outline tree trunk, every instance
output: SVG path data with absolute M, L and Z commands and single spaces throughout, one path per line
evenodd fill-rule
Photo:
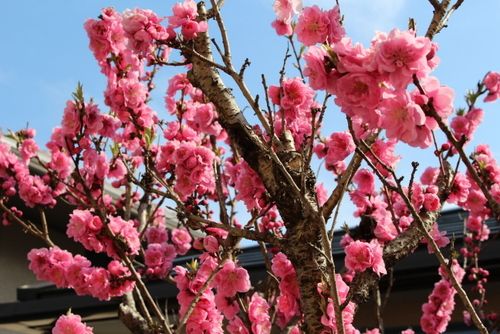
M 301 155 L 296 152 L 290 151 L 278 152 L 279 160 L 273 159 L 269 146 L 253 130 L 241 112 L 234 97 L 224 84 L 217 70 L 205 60 L 187 51 L 185 55 L 192 63 L 192 68 L 188 73 L 188 77 L 192 84 L 202 90 L 205 95 L 215 106 L 218 112 L 218 121 L 227 132 L 233 144 L 245 160 L 260 176 L 270 196 L 275 203 L 285 223 L 287 230 L 284 250 L 296 269 L 298 281 L 301 293 L 301 308 L 304 315 L 303 331 L 307 333 L 320 333 L 324 328 L 321 322 L 321 317 L 325 308 L 325 303 L 317 290 L 318 283 L 328 280 L 327 271 L 327 262 L 323 254 L 316 249 L 321 249 L 321 225 L 322 221 L 315 198 L 315 181 L 313 172 L 309 168 L 303 172 L 301 163 L 295 164 L 298 158 L 302 159 Z M 207 33 L 202 33 L 194 40 L 193 49 L 205 58 L 213 61 L 210 45 L 210 40 Z M 298 194 L 296 185 L 300 185 L 304 174 L 306 178 L 305 187 L 302 194 Z M 295 187 L 291 184 L 285 173 L 289 173 L 295 181 Z M 205 10 L 201 7 L 200 14 L 204 15 Z

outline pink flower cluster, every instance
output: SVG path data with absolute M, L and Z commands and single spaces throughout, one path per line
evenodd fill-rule
M 253 334 L 265 334 L 270 333 L 271 329 L 271 324 L 269 312 L 269 305 L 266 300 L 257 293 L 254 293 L 251 298 L 248 308 L 248 316 L 250 321 Z
M 137 254 L 140 247 L 139 233 L 134 225 L 134 221 L 125 221 L 120 217 L 108 216 L 106 224 L 109 230 L 112 234 L 112 238 L 104 231 L 104 225 L 100 217 L 94 215 L 88 210 L 75 210 L 71 214 L 67 229 L 67 236 L 83 244 L 86 249 L 97 252 L 101 252 L 105 251 L 110 257 L 118 258 L 116 247 L 125 247 L 125 251 L 129 254 Z M 119 240 L 120 245 L 116 245 L 114 239 Z
M 55 198 L 62 189 L 59 187 L 52 188 L 51 177 L 47 174 L 41 177 L 37 175 L 31 175 L 28 166 L 28 159 L 35 153 L 26 147 L 23 154 L 23 144 L 21 144 L 21 155 L 25 155 L 25 159 L 19 159 L 14 153 L 10 151 L 9 146 L 0 141 L 0 193 L 10 196 L 18 195 L 28 207 L 33 207 L 40 205 L 52 207 L 56 204 Z M 22 139 L 32 141 L 31 137 Z M 37 144 L 33 143 L 27 145 L 32 146 Z
M 374 174 L 366 169 L 359 169 L 353 178 L 353 181 L 356 185 L 358 187 L 349 193 L 351 200 L 357 208 L 354 215 L 361 217 L 369 217 L 376 222 L 374 233 L 377 238 L 380 242 L 390 241 L 396 237 L 398 233 L 394 225 L 390 211 L 388 209 L 388 204 L 385 198 L 379 195 L 375 192 L 375 178 Z
M 369 242 L 370 243 L 357 240 L 351 242 L 344 248 L 346 256 L 345 257 L 345 262 L 346 268 L 353 271 L 362 272 L 369 268 L 378 275 L 383 275 L 387 274 L 384 261 L 382 257 L 383 251 L 377 240 L 373 240 Z
M 341 17 L 338 5 L 327 11 L 321 10 L 317 5 L 310 7 L 305 7 L 300 14 L 295 30 L 298 40 L 306 46 L 310 46 L 319 43 L 332 43 L 337 42 L 346 34 L 340 22 Z
M 245 161 L 242 160 L 234 165 L 231 161 L 226 161 L 224 169 L 228 184 L 234 187 L 237 192 L 236 196 L 236 200 L 240 200 L 243 201 L 249 211 L 256 209 L 260 210 L 264 208 L 267 202 L 266 190 L 259 176 Z
M 58 318 L 52 330 L 52 334 L 93 334 L 93 329 L 82 322 L 81 316 L 73 314 L 70 311 L 67 315 L 63 315 Z
M 226 298 L 234 297 L 238 292 L 241 293 L 247 292 L 251 287 L 250 280 L 247 270 L 239 266 L 234 262 L 230 260 L 226 260 L 222 268 L 217 274 L 215 278 L 214 285 L 217 289 L 217 293 Z
M 196 191 L 198 195 L 203 195 L 215 192 L 215 181 L 213 171 L 213 164 L 216 157 L 213 151 L 203 146 L 198 145 L 194 142 L 172 140 L 161 146 L 157 159 L 157 165 L 159 170 L 163 172 L 173 172 L 175 176 L 175 184 L 174 188 L 181 200 L 185 200 Z
M 116 260 L 111 261 L 106 268 L 92 267 L 90 261 L 81 255 L 73 255 L 69 252 L 55 247 L 49 248 L 33 249 L 28 253 L 29 269 L 33 271 L 38 279 L 53 282 L 58 288 L 73 288 L 78 295 L 89 295 L 101 300 L 108 300 L 112 297 L 121 296 L 134 288 L 135 282 L 131 279 L 129 270 Z
M 456 292 L 443 270 L 440 268 L 439 272 L 442 278 L 439 282 L 436 283 L 432 292 L 428 299 L 428 302 L 423 305 L 422 308 L 423 313 L 420 322 L 422 330 L 427 334 L 439 334 L 444 332 L 451 318 L 451 313 L 453 312 L 455 304 L 454 299 Z M 454 261 L 451 268 L 456 279 L 461 282 L 465 274 L 465 272 L 455 260 Z
M 492 102 L 497 100 L 500 96 L 500 73 L 491 71 L 487 74 L 484 79 L 483 82 L 488 92 L 488 93 L 484 100 L 486 102 Z
M 345 334 L 359 334 L 359 332 L 353 325 L 354 317 L 356 306 L 353 302 L 349 302 L 346 307 L 342 311 L 342 319 L 344 323 Z M 329 297 L 328 304 L 326 309 L 326 313 L 321 317 L 322 324 L 328 328 L 334 333 L 337 331 L 336 322 L 336 318 L 334 308 L 333 300 Z M 338 273 L 335 277 L 335 282 L 337 289 L 338 293 L 338 297 L 341 304 L 346 301 L 349 290 L 349 287 Z
M 431 131 L 437 128 L 437 123 L 424 112 L 432 98 L 434 109 L 444 119 L 452 113 L 453 92 L 450 88 L 441 86 L 436 78 L 427 76 L 438 62 L 435 52 L 438 47 L 425 37 L 417 37 L 413 31 L 402 31 L 395 29 L 388 34 L 380 33 L 374 38 L 369 50 L 358 44 L 353 45 L 349 38 L 330 39 L 325 48 L 311 47 L 304 55 L 307 65 L 304 72 L 313 88 L 326 90 L 327 92 L 335 95 L 335 102 L 340 106 L 342 111 L 352 118 L 354 123 L 363 128 L 375 129 L 384 128 L 389 139 L 400 140 L 412 146 L 425 148 L 431 145 L 432 141 Z M 320 39 L 324 41 L 327 24 L 319 7 L 305 8 L 301 15 L 316 34 L 303 33 L 302 39 L 299 31 L 303 30 L 300 18 L 296 28 L 299 40 L 305 45 L 313 45 Z M 426 93 L 422 95 L 419 90 L 407 91 L 407 87 L 416 77 Z
M 281 229 L 284 225 L 284 222 L 282 221 L 276 206 L 274 206 L 267 211 L 258 224 L 259 230 L 263 232 L 268 231 L 272 232 L 276 235 L 281 235 L 282 233 Z
M 236 299 L 236 294 L 247 292 L 251 286 L 249 275 L 246 269 L 239 266 L 234 262 L 230 260 L 226 260 L 220 271 L 215 275 L 214 286 L 217 290 L 217 293 L 215 297 L 215 302 L 217 307 L 229 321 L 234 321 L 234 319 L 240 310 L 239 306 Z
M 149 275 L 164 278 L 172 267 L 173 260 L 174 260 L 177 254 L 173 245 L 165 243 L 150 243 L 145 250 L 144 255 L 144 262 L 148 269 L 145 271 Z
M 345 171 L 345 165 L 343 161 L 346 158 L 355 151 L 355 145 L 351 135 L 347 132 L 336 132 L 331 134 L 331 136 L 322 143 L 317 144 L 314 148 L 315 152 L 319 158 L 325 158 L 325 167 L 329 170 L 333 170 L 336 174 L 340 174 Z
M 277 322 L 281 329 L 285 328 L 294 317 L 300 315 L 300 292 L 297 280 L 295 268 L 293 266 L 291 262 L 286 255 L 280 252 L 275 255 L 272 260 L 272 271 L 279 280 L 279 291 L 280 293 L 277 299 L 277 305 L 278 315 Z
M 217 267 L 217 260 L 206 253 L 200 257 L 202 262 L 196 271 L 190 272 L 185 268 L 178 266 L 174 268 L 176 274 L 175 279 L 176 285 L 180 292 L 178 293 L 177 298 L 180 306 L 179 315 L 181 318 L 186 313 L 191 303 L 201 288 L 206 282 L 210 275 Z M 212 290 L 213 282 L 204 291 L 201 295 L 191 315 L 188 319 L 186 325 L 186 333 L 223 334 L 222 324 L 223 316 L 217 308 L 214 294 Z
M 302 0 L 275 0 L 273 5 L 273 9 L 276 15 L 276 20 L 272 22 L 272 26 L 276 31 L 277 34 L 281 36 L 282 35 L 291 36 L 293 33 L 292 21 L 293 17 L 299 13 L 302 9 Z
M 154 14 L 138 10 L 126 12 L 123 16 L 111 8 L 107 8 L 102 11 L 99 20 L 89 19 L 84 25 L 90 40 L 90 47 L 100 66 L 102 72 L 106 75 L 108 83 L 105 93 L 105 102 L 112 110 L 121 122 L 126 124 L 122 139 L 128 140 L 130 133 L 138 132 L 142 133 L 145 128 L 149 128 L 158 121 L 155 112 L 147 105 L 148 91 L 146 86 L 142 81 L 144 72 L 142 59 L 145 51 L 153 49 L 153 38 L 165 38 L 167 34 L 159 24 L 159 19 Z
M 172 77 L 169 81 L 165 102 L 167 108 L 171 114 L 176 115 L 180 122 L 184 121 L 187 126 L 201 137 L 209 135 L 219 136 L 222 132 L 222 128 L 217 121 L 217 114 L 213 103 L 207 103 L 202 93 L 199 89 L 194 88 L 187 78 L 186 73 L 180 73 Z M 174 121 L 170 126 L 182 127 Z M 174 133 L 165 136 L 175 138 Z M 180 97 L 177 98 L 178 93 L 180 93 Z M 181 132 L 186 131 L 182 128 Z M 176 139 L 181 140 L 181 137 Z
M 154 42 L 157 41 L 167 40 L 169 35 L 165 27 L 161 25 L 161 20 L 152 10 L 136 9 L 131 10 L 127 10 L 123 13 L 122 18 L 123 30 L 125 31 L 125 35 L 128 39 L 128 46 L 136 52 L 146 57 L 150 57 L 154 51 Z
M 305 142 L 305 138 L 311 135 L 312 127 L 311 123 L 313 119 L 311 109 L 320 107 L 314 101 L 314 91 L 299 78 L 285 79 L 281 82 L 281 87 L 277 86 L 269 86 L 269 95 L 272 103 L 279 106 L 280 108 L 274 120 L 274 126 L 277 134 L 280 135 L 285 131 L 290 131 L 293 136 L 296 149 L 300 151 L 303 143 Z M 286 127 L 283 129 L 283 122 Z
M 184 255 L 191 247 L 192 238 L 188 231 L 184 228 L 177 228 L 170 231 L 171 235 L 171 243 L 169 243 L 169 236 L 167 228 L 164 223 L 163 213 L 160 214 L 161 219 L 152 226 L 148 227 L 145 232 L 145 237 L 147 241 L 147 246 L 144 252 L 144 262 L 147 268 L 144 273 L 149 276 L 162 278 L 166 277 L 172 267 L 173 261 L 177 255 Z
M 482 109 L 473 107 L 464 114 L 460 113 L 453 118 L 450 125 L 453 132 L 455 138 L 460 141 L 465 136 L 465 142 L 471 141 L 475 132 L 479 126 L 483 119 L 484 113 Z
M 181 27 L 181 31 L 182 35 L 185 40 L 190 40 L 196 37 L 200 33 L 207 31 L 208 25 L 206 21 L 199 21 L 198 18 L 197 3 L 193 0 L 184 0 L 184 2 L 175 4 L 172 9 L 173 11 L 173 15 L 169 17 L 170 29 Z

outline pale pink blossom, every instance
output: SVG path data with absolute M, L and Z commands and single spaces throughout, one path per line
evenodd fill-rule
M 52 334 L 93 334 L 93 329 L 82 322 L 81 316 L 70 313 L 66 314 L 68 315 L 63 315 L 58 318 L 53 329 L 52 330 Z

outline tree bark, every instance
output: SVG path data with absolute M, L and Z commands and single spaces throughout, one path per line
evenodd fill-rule
M 326 257 L 317 249 L 321 249 L 321 226 L 323 222 L 315 198 L 315 181 L 314 174 L 307 165 L 306 170 L 302 170 L 302 163 L 296 163 L 302 155 L 293 151 L 282 151 L 277 153 L 280 161 L 273 160 L 271 149 L 247 122 L 230 90 L 225 86 L 217 70 L 208 62 L 187 51 L 185 55 L 192 63 L 192 68 L 188 73 L 188 77 L 191 83 L 203 91 L 204 95 L 214 104 L 218 112 L 218 121 L 226 131 L 232 142 L 246 162 L 259 174 L 271 198 L 275 202 L 287 229 L 284 251 L 291 261 L 296 269 L 298 281 L 301 293 L 301 309 L 304 314 L 303 330 L 307 333 L 320 333 L 324 328 L 321 322 L 321 317 L 325 308 L 325 304 L 317 290 L 318 283 L 328 281 Z M 213 61 L 208 33 L 200 33 L 193 43 L 193 49 L 205 58 Z M 294 180 L 296 185 L 301 184 L 302 174 L 306 177 L 305 188 L 302 194 L 297 194 L 296 186 L 290 183 L 279 163 L 282 163 Z M 202 6 L 200 12 L 203 18 L 204 9 Z

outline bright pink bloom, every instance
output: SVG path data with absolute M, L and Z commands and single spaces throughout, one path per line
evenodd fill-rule
M 357 185 L 357 189 L 363 193 L 367 195 L 370 195 L 374 193 L 375 189 L 375 178 L 374 174 L 370 171 L 366 169 L 361 169 L 359 170 L 358 170 L 353 178 L 353 182 Z
M 327 68 L 326 59 L 328 59 L 328 55 L 324 48 L 315 46 L 311 46 L 303 56 L 307 66 L 304 69 L 304 75 L 309 78 L 309 83 L 310 87 L 316 90 L 323 90 L 332 91 L 331 86 L 332 87 L 336 78 L 335 71 L 331 68 Z
M 356 112 L 346 112 L 351 110 L 351 108 L 361 108 L 368 109 L 372 111 L 378 106 L 382 99 L 382 91 L 379 84 L 379 80 L 375 75 L 368 73 L 350 73 L 341 77 L 336 83 L 336 97 L 335 102 L 344 109 L 342 110 L 350 115 L 354 116 Z
M 447 202 L 457 204 L 465 202 L 467 199 L 471 185 L 468 179 L 463 173 L 457 172 L 454 177 L 452 186 L 451 191 L 447 199 Z
M 97 216 L 93 215 L 89 210 L 74 210 L 70 217 L 66 234 L 71 238 L 81 243 L 86 249 L 101 253 L 105 247 L 98 235 L 100 233 L 103 226 L 101 219 Z
M 266 300 L 259 295 L 258 293 L 254 293 L 251 298 L 248 308 L 248 315 L 251 325 L 253 334 L 266 334 L 270 333 L 271 327 L 269 312 L 269 306 Z
M 344 37 L 345 33 L 344 27 L 341 23 L 341 16 L 339 7 L 335 5 L 335 7 L 327 11 L 326 13 L 329 20 L 328 33 L 328 42 L 331 44 L 338 42 Z
M 485 85 L 487 90 L 488 90 L 488 93 L 484 100 L 486 102 L 492 102 L 499 98 L 500 96 L 500 73 L 496 72 L 489 72 L 485 77 L 483 81 L 484 85 Z
M 336 132 L 331 135 L 329 139 L 325 143 L 326 148 L 327 152 L 326 155 L 325 160 L 327 167 L 345 159 L 355 150 L 355 145 L 352 137 L 349 132 Z
M 145 263 L 148 268 L 147 273 L 148 273 L 161 278 L 165 277 L 168 273 L 172 266 L 173 261 L 177 254 L 176 254 L 174 246 L 169 244 L 163 243 L 153 243 L 148 245 L 147 249 L 145 250 L 144 257 Z
M 434 185 L 437 181 L 438 176 L 440 171 L 439 168 L 429 167 L 427 168 L 426 168 L 422 175 L 420 179 L 422 184 L 427 185 Z
M 128 254 L 137 254 L 139 250 L 140 246 L 139 233 L 137 229 L 134 225 L 134 222 L 130 220 L 128 222 L 120 217 L 108 216 L 109 221 L 108 226 L 110 230 L 114 235 L 116 239 L 117 238 L 124 242 L 128 249 Z M 108 255 L 113 256 L 115 255 L 115 249 L 111 240 L 108 243 L 108 250 L 107 248 Z
M 346 254 L 345 261 L 346 267 L 351 270 L 362 272 L 369 268 L 379 275 L 387 273 L 384 262 L 382 258 L 382 249 L 376 240 L 372 240 L 370 243 L 357 240 L 352 242 L 344 248 Z
M 175 247 L 178 254 L 183 255 L 187 253 L 187 252 L 191 247 L 192 238 L 188 231 L 186 229 L 182 228 L 177 228 L 172 231 L 172 243 L 173 241 Z
M 243 201 L 248 210 L 256 209 L 260 209 L 264 207 L 266 203 L 266 190 L 259 175 L 243 160 L 242 160 L 236 164 L 232 164 L 231 162 L 227 161 L 225 165 L 225 172 L 227 176 L 229 185 L 233 186 L 237 191 L 236 199 Z
M 454 298 L 456 291 L 448 280 L 447 276 L 442 268 L 440 268 L 439 273 L 443 279 L 436 283 L 432 292 L 428 298 L 428 302 L 422 306 L 422 316 L 420 320 L 420 324 L 423 331 L 427 334 L 439 334 L 445 332 L 448 324 L 451 319 L 451 315 L 454 309 L 455 303 Z M 451 267 L 454 274 L 459 283 L 461 282 L 465 273 L 456 260 L 453 260 L 453 263 Z
M 172 27 L 181 27 L 181 31 L 183 36 L 185 40 L 190 40 L 196 37 L 198 33 L 207 31 L 208 26 L 206 21 L 197 21 L 198 14 L 196 2 L 192 0 L 184 0 L 184 2 L 175 4 L 172 9 L 174 15 L 169 17 L 169 22 Z
M 277 35 L 280 36 L 291 36 L 293 33 L 293 28 L 291 24 L 281 20 L 277 19 L 271 23 L 271 25 L 275 30 Z
M 217 274 L 215 278 L 215 285 L 219 294 L 228 297 L 232 297 L 238 292 L 247 292 L 250 288 L 251 284 L 247 270 L 243 268 L 238 266 L 231 260 L 227 260 L 224 264 L 222 268 Z
M 353 302 L 349 302 L 342 312 L 342 317 L 344 324 L 345 334 L 359 334 L 359 331 L 355 329 L 352 324 L 354 320 L 354 315 L 356 307 Z M 328 303 L 325 314 L 322 315 L 321 320 L 322 324 L 329 328 L 334 332 L 336 332 L 336 320 L 334 308 L 333 304 L 333 300 L 329 297 Z M 349 291 L 349 286 L 347 285 L 339 274 L 336 274 L 335 279 L 335 284 L 336 284 L 340 302 L 343 303 L 345 302 Z
M 307 46 L 325 42 L 328 37 L 330 20 L 329 22 L 328 14 L 315 5 L 311 7 L 305 7 L 299 17 L 295 30 L 298 40 L 302 43 Z
M 60 316 L 57 320 L 53 329 L 52 330 L 52 334 L 93 334 L 92 328 L 88 326 L 80 320 L 82 320 L 80 316 L 70 313 L 69 314 Z
M 28 138 L 28 139 L 23 140 L 19 151 L 23 161 L 27 161 L 33 157 L 37 154 L 39 149 L 37 144 L 36 143 L 32 138 Z
M 414 31 L 402 31 L 395 29 L 388 34 L 379 33 L 373 42 L 375 53 L 375 63 L 380 73 L 389 75 L 390 82 L 397 88 L 404 88 L 408 83 L 412 81 L 412 75 L 415 74 L 419 77 L 423 77 L 431 71 L 427 60 L 427 56 L 431 51 L 431 43 L 429 39 L 424 37 L 416 37 Z
M 403 141 L 412 146 L 424 148 L 428 147 L 432 143 L 421 139 L 418 130 L 425 128 L 426 117 L 421 107 L 412 101 L 409 95 L 404 93 L 396 95 L 392 98 L 388 98 L 383 101 L 381 105 L 382 115 L 382 126 L 386 131 L 387 137 L 390 139 L 395 139 Z

